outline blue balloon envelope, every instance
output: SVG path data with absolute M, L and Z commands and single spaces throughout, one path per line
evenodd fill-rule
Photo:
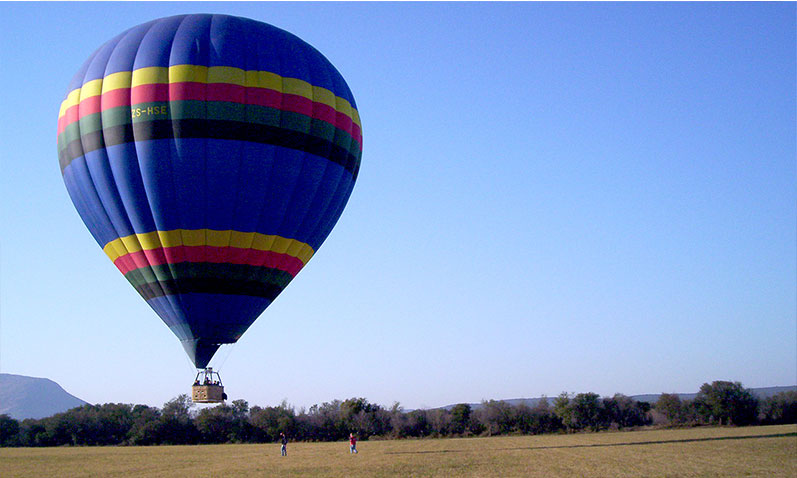
M 197 368 L 205 368 L 220 344 L 235 343 L 311 258 L 332 230 L 350 197 L 359 169 L 362 150 L 361 124 L 354 99 L 342 76 L 322 54 L 296 36 L 265 23 L 224 15 L 183 15 L 160 19 L 131 28 L 101 46 L 74 76 L 60 109 L 58 123 L 58 154 L 64 181 L 76 209 L 96 241 L 132 285 L 177 336 Z

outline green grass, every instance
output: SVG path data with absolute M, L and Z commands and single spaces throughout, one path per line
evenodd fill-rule
M 280 457 L 278 444 L 246 445 L 131 447 L 81 447 L 0 449 L 0 474 L 4 477 L 173 477 L 196 478 L 229 477 L 433 477 L 727 477 L 745 476 L 794 478 L 797 474 L 797 425 L 740 428 L 706 428 L 587 434 L 481 438 L 369 441 L 358 443 L 359 455 L 349 455 L 347 443 L 291 443 L 288 447 L 289 457 Z

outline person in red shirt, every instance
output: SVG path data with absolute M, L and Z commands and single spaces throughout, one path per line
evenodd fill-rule
M 352 434 L 354 433 L 350 433 L 349 441 L 350 443 L 350 453 L 355 454 L 359 453 L 358 452 L 356 448 L 356 437 Z

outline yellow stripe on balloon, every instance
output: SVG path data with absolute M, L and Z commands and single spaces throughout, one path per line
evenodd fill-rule
M 168 81 L 171 83 L 194 82 L 199 83 L 208 83 L 208 68 L 200 65 L 177 65 L 168 68 Z
M 59 120 L 63 116 L 68 108 L 79 103 L 80 97 L 81 87 L 70 92 L 62 103 L 59 112 Z
M 214 67 L 207 67 L 199 65 L 177 65 L 169 67 L 146 67 L 131 71 L 118 72 L 97 80 L 93 80 L 70 92 L 62 103 L 59 112 L 59 118 L 64 115 L 67 109 L 78 104 L 82 99 L 116 89 L 136 87 L 144 85 L 192 82 L 209 84 L 222 83 L 255 88 L 267 88 L 281 93 L 301 96 L 317 103 L 325 104 L 350 117 L 354 123 L 361 127 L 359 114 L 346 99 L 337 96 L 331 91 L 325 88 L 312 85 L 306 81 L 297 78 L 283 77 L 267 71 L 245 70 L 239 68 L 218 66 Z M 81 89 L 90 89 L 90 95 L 81 94 Z
M 182 236 L 179 234 L 170 234 L 169 231 L 157 231 L 158 236 L 161 244 L 163 248 L 179 246 L 183 245 Z
M 144 67 L 146 68 L 141 68 L 132 72 L 132 79 L 131 88 L 136 88 L 134 87 L 150 84 L 169 84 L 169 73 L 168 68 L 162 67 Z
M 125 255 L 131 252 L 125 247 L 124 243 L 120 240 L 116 240 L 107 244 L 104 249 L 105 253 L 110 257 L 114 257 L 115 258 L 120 256 Z
M 80 91 L 80 95 L 79 102 L 92 97 L 101 95 L 102 91 L 102 86 L 103 82 L 102 78 L 85 83 L 82 87 Z
M 247 71 L 245 75 L 246 81 L 244 86 L 254 88 L 266 88 L 281 92 L 282 88 L 283 77 L 267 71 Z
M 156 231 L 152 233 L 143 234 L 139 234 L 135 236 L 138 240 L 141 249 L 146 250 L 150 250 L 159 248 L 163 247 L 160 238 Z
M 114 262 L 118 257 L 126 254 L 165 247 L 190 246 L 234 247 L 287 254 L 300 260 L 305 265 L 315 252 L 307 243 L 275 235 L 268 235 L 252 232 L 245 232 L 230 230 L 220 230 L 202 229 L 194 230 L 178 229 L 168 231 L 155 231 L 147 233 L 135 234 L 115 239 L 106 244 L 103 249 L 107 256 Z
M 111 74 L 104 77 L 102 81 L 102 93 L 104 93 L 118 89 L 130 88 L 132 81 L 132 72 L 126 71 Z
M 230 247 L 243 248 L 250 248 L 253 244 L 255 233 L 253 232 L 249 232 L 231 231 L 231 235 L 229 245 Z
M 242 86 L 246 86 L 246 71 L 242 69 L 231 67 L 209 67 L 207 73 L 207 83 L 222 83 Z
M 230 243 L 230 230 L 221 231 L 217 230 L 206 230 L 206 245 L 216 247 L 228 247 Z
M 202 229 L 198 230 L 180 230 L 180 234 L 175 237 L 175 241 L 182 241 L 176 245 L 196 246 L 200 246 L 207 245 L 206 229 Z

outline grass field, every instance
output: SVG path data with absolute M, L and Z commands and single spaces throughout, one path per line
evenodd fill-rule
M 18 477 L 180 477 L 189 478 L 234 477 L 544 477 L 728 477 L 744 476 L 797 478 L 797 425 L 737 428 L 707 428 L 568 435 L 447 439 L 372 441 L 358 443 L 359 455 L 349 455 L 347 443 L 289 443 L 287 457 L 281 457 L 277 444 L 197 446 L 40 448 L 0 449 L 0 475 L 5 478 Z

